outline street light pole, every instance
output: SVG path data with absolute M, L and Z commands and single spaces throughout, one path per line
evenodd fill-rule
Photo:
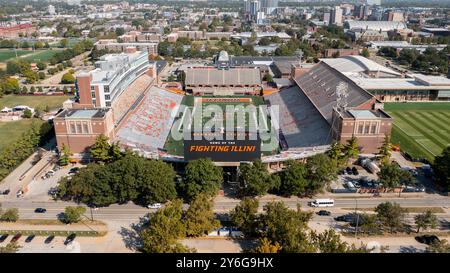
M 359 221 L 359 214 L 357 214 L 357 200 L 355 197 L 355 210 L 356 220 L 355 235 L 355 240 L 357 237 L 357 232 Z

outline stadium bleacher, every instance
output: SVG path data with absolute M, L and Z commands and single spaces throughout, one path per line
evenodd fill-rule
M 281 130 L 280 139 L 281 145 L 282 147 L 291 149 L 296 148 L 303 148 L 326 145 L 331 143 L 330 127 L 326 121 L 321 115 L 315 107 L 308 99 L 305 95 L 297 86 L 294 86 L 275 93 L 265 96 L 266 101 L 272 106 L 277 104 L 279 107 L 279 120 L 277 120 Z M 271 117 L 273 121 L 277 117 Z
M 347 107 L 356 107 L 367 102 L 374 97 L 346 77 L 324 62 L 321 62 L 315 66 L 308 72 L 295 79 L 295 81 L 307 97 L 307 98 L 311 100 L 325 119 L 331 124 L 332 114 L 332 110 L 337 104 L 336 88 L 339 84 L 344 83 L 346 87 L 345 89 L 347 94 Z
M 163 148 L 169 133 L 175 117 L 179 109 L 183 96 L 179 94 L 153 86 L 145 95 L 142 101 L 130 115 L 122 123 L 117 133 L 117 139 L 122 145 L 148 157 L 153 157 L 158 155 L 158 150 Z
M 126 114 L 131 110 L 134 110 L 132 106 L 138 104 L 142 98 L 145 92 L 151 85 L 154 79 L 147 74 L 143 74 L 138 78 L 130 85 L 127 88 L 114 102 L 112 106 L 113 111 L 114 115 L 114 121 L 116 125 L 120 123 Z

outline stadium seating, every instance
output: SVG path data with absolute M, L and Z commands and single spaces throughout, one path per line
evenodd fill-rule
M 112 107 L 114 114 L 115 124 L 119 124 L 128 111 L 133 110 L 131 109 L 134 104 L 138 104 L 144 93 L 151 85 L 154 79 L 147 74 L 143 74 L 132 83 L 113 103 Z
M 268 101 L 271 106 L 278 105 L 279 109 L 279 117 L 271 117 L 272 121 L 276 118 L 281 130 L 280 141 L 281 145 L 284 149 L 289 148 L 304 148 L 318 146 L 327 145 L 331 142 L 330 127 L 326 121 L 304 94 L 297 86 L 295 86 L 282 90 L 282 91 L 265 96 L 266 101 Z
M 158 153 L 158 149 L 162 149 L 170 132 L 171 126 L 178 111 L 184 95 L 178 94 L 153 86 L 146 94 L 139 105 L 136 108 L 122 123 L 117 134 L 117 139 L 121 144 L 149 157 L 155 157 Z

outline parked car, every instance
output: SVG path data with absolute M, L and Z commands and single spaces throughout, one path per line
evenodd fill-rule
M 323 210 L 321 210 L 317 212 L 317 215 L 322 216 L 330 216 L 331 214 L 331 212 L 329 211 Z
M 352 173 L 352 171 L 350 167 L 346 167 L 346 169 L 345 169 L 347 174 L 351 175 Z
M 52 242 L 55 237 L 54 235 L 50 235 L 49 238 L 48 236 L 44 242 L 46 244 L 48 244 Z
M 341 222 L 345 222 L 346 220 L 345 216 L 341 215 L 342 216 L 335 217 L 334 220 L 337 221 Z
M 153 203 L 155 204 L 149 204 L 147 207 L 147 208 L 152 209 L 158 209 L 162 207 L 162 204 L 158 203 Z
M 44 208 L 36 208 L 34 212 L 37 213 L 45 213 L 46 211 L 46 209 Z
M 23 195 L 23 191 L 21 190 L 19 190 L 16 195 L 18 197 L 22 196 Z
M 32 234 L 28 236 L 25 241 L 26 243 L 30 243 L 35 237 L 35 234 Z
M 8 189 L 6 190 L 5 190 L 1 193 L 4 195 L 8 195 L 10 192 L 10 190 Z
M 16 234 L 11 240 L 11 242 L 17 242 L 22 236 L 22 234 L 20 233 Z
M 73 167 L 75 168 L 71 168 L 69 171 L 69 174 L 74 174 L 78 173 L 80 168 L 78 167 Z
M 417 241 L 420 243 L 426 244 L 429 245 L 436 242 L 436 243 L 441 241 L 440 240 L 437 236 L 433 235 L 424 235 L 420 236 L 416 236 L 415 239 Z
M 4 235 L 0 236 L 0 243 L 2 243 L 8 238 L 9 234 L 2 234 Z
M 415 190 L 417 192 L 425 192 L 425 188 L 426 189 L 423 185 L 420 185 L 416 187 Z
M 359 173 L 356 167 L 352 167 L 351 171 L 352 169 L 352 174 L 355 175 L 359 175 Z
M 67 245 L 73 242 L 76 237 L 76 235 L 77 234 L 73 233 L 69 235 L 66 239 L 64 243 L 64 245 Z

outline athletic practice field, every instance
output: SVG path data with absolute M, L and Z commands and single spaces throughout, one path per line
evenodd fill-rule
M 385 103 L 385 110 L 394 117 L 394 125 L 392 133 L 392 143 L 399 144 L 402 150 L 406 152 L 414 158 L 424 158 L 433 161 L 435 156 L 440 154 L 444 148 L 450 144 L 450 103 L 414 103 Z

